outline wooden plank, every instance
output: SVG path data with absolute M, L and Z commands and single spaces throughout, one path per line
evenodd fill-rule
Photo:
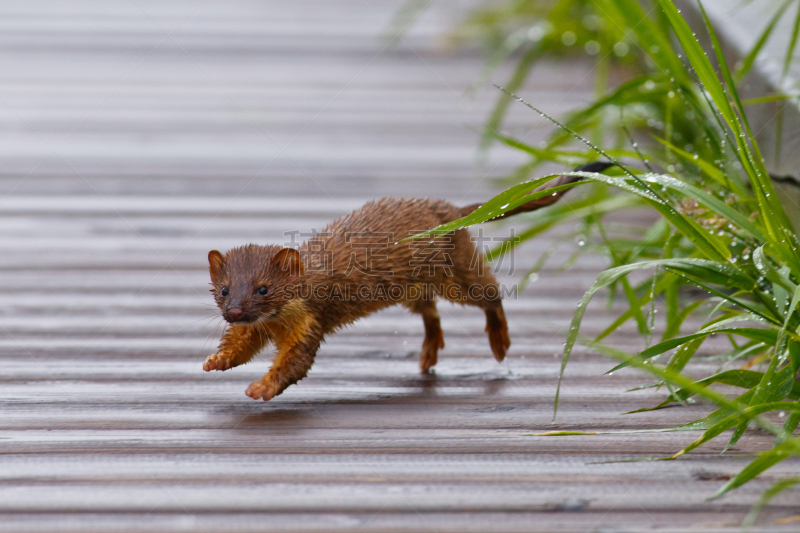
M 665 392 L 651 388 L 624 393 L 651 380 L 631 369 L 604 376 L 613 363 L 584 347 L 577 347 L 563 384 L 559 417 L 553 422 L 552 409 L 562 345 L 575 305 L 605 264 L 600 257 L 583 256 L 565 273 L 556 267 L 573 253 L 568 245 L 558 251 L 525 292 L 505 302 L 513 342 L 506 364 L 497 365 L 490 353 L 479 310 L 439 305 L 447 344 L 433 375 L 421 376 L 416 363 L 423 330 L 420 319 L 397 307 L 368 318 L 327 340 L 308 378 L 271 402 L 253 402 L 242 394 L 245 386 L 268 369 L 268 354 L 227 373 L 203 373 L 200 365 L 218 341 L 218 320 L 208 290 L 207 252 L 249 242 L 284 243 L 286 230 L 318 228 L 369 199 L 385 196 L 441 197 L 460 205 L 488 199 L 521 158 L 508 150 L 494 149 L 483 168 L 474 164 L 478 131 L 498 95 L 492 88 L 466 96 L 484 63 L 476 49 L 452 53 L 440 46 L 442 34 L 475 2 L 435 3 L 393 48 L 380 35 L 405 0 L 311 2 L 182 0 L 122 2 L 33 0 L 0 5 L 0 329 L 0 531 L 421 531 L 736 531 L 750 504 L 779 474 L 800 475 L 800 461 L 791 461 L 719 502 L 706 498 L 772 440 L 753 430 L 722 456 L 722 439 L 679 461 L 619 462 L 671 454 L 698 437 L 699 432 L 652 432 L 700 418 L 710 409 L 701 402 L 645 415 L 620 413 L 659 403 Z M 522 93 L 555 115 L 592 97 L 590 62 L 557 62 L 541 65 Z M 517 284 L 544 249 L 567 238 L 558 230 L 517 251 L 515 272 L 499 276 L 505 284 Z M 551 129 L 535 113 L 511 112 L 504 126 L 531 143 L 542 141 Z M 796 491 L 778 497 L 764 515 L 771 531 L 795 531 L 795 522 L 775 523 L 796 513 Z M 621 309 L 599 299 L 588 308 L 582 328 L 587 335 L 598 334 Z M 630 324 L 613 339 L 631 353 L 643 342 Z M 532 435 L 553 430 L 601 431 L 601 435 L 550 437 Z M 618 215 L 626 223 L 646 223 L 650 213 L 635 210 Z M 487 229 L 496 237 L 525 224 L 521 218 Z M 719 362 L 704 357 L 689 372 L 712 374 Z M 724 349 L 724 339 L 709 339 L 700 353 L 708 357 Z M 504 64 L 492 80 L 506 81 L 513 65 Z

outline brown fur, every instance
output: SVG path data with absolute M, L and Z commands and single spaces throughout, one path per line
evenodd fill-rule
M 428 372 L 436 363 L 439 349 L 445 347 L 434 295 L 421 289 L 432 286 L 442 291 L 438 296 L 456 303 L 475 306 L 483 310 L 486 316 L 486 330 L 494 357 L 502 362 L 510 345 L 507 325 L 496 280 L 465 229 L 424 241 L 403 239 L 444 223 L 458 219 L 478 207 L 459 208 L 445 201 L 422 199 L 383 199 L 367 203 L 359 209 L 333 222 L 297 250 L 275 246 L 248 245 L 232 249 L 224 255 L 217 251 L 209 252 L 209 266 L 215 300 L 230 325 L 224 333 L 217 353 L 206 358 L 204 370 L 225 370 L 246 363 L 270 342 L 276 345 L 277 354 L 269 371 L 261 380 L 250 384 L 245 393 L 252 398 L 269 400 L 306 376 L 324 336 L 371 313 L 399 303 L 422 317 L 425 333 L 420 360 L 421 371 Z M 417 287 L 421 293 L 390 293 L 397 285 L 404 289 Z M 534 199 L 527 210 L 537 209 L 560 198 L 560 194 L 546 204 Z M 262 285 L 268 291 L 264 296 L 257 292 Z M 361 244 L 373 245 L 369 253 Z

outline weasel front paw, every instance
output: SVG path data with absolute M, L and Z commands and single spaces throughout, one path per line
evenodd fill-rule
M 247 396 L 257 400 L 262 399 L 265 401 L 269 400 L 276 396 L 280 392 L 277 386 L 271 383 L 263 381 L 258 381 L 250 384 L 245 392 Z
M 203 368 L 206 372 L 214 370 L 223 371 L 231 368 L 232 367 L 230 359 L 226 357 L 219 353 L 208 356 L 203 365 Z

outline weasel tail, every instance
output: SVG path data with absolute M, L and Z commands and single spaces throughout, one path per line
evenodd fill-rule
M 547 196 L 536 199 L 521 205 L 495 218 L 496 220 L 512 216 L 521 213 L 534 211 L 551 205 L 560 200 L 570 189 L 564 189 Z M 615 165 L 613 163 L 596 161 L 576 167 L 573 171 L 590 172 L 601 172 Z M 553 187 L 581 181 L 584 178 L 573 176 L 562 176 L 546 186 Z M 466 206 L 461 209 L 461 216 L 467 216 L 479 208 L 483 204 L 479 203 Z

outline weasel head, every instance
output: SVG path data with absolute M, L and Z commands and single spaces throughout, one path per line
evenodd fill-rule
M 297 285 L 304 272 L 303 264 L 298 250 L 276 246 L 262 246 L 252 244 L 229 250 L 225 255 L 214 249 L 208 255 L 212 289 L 216 303 L 226 321 L 237 326 L 248 326 L 276 319 L 285 305 L 289 303 L 287 287 Z

